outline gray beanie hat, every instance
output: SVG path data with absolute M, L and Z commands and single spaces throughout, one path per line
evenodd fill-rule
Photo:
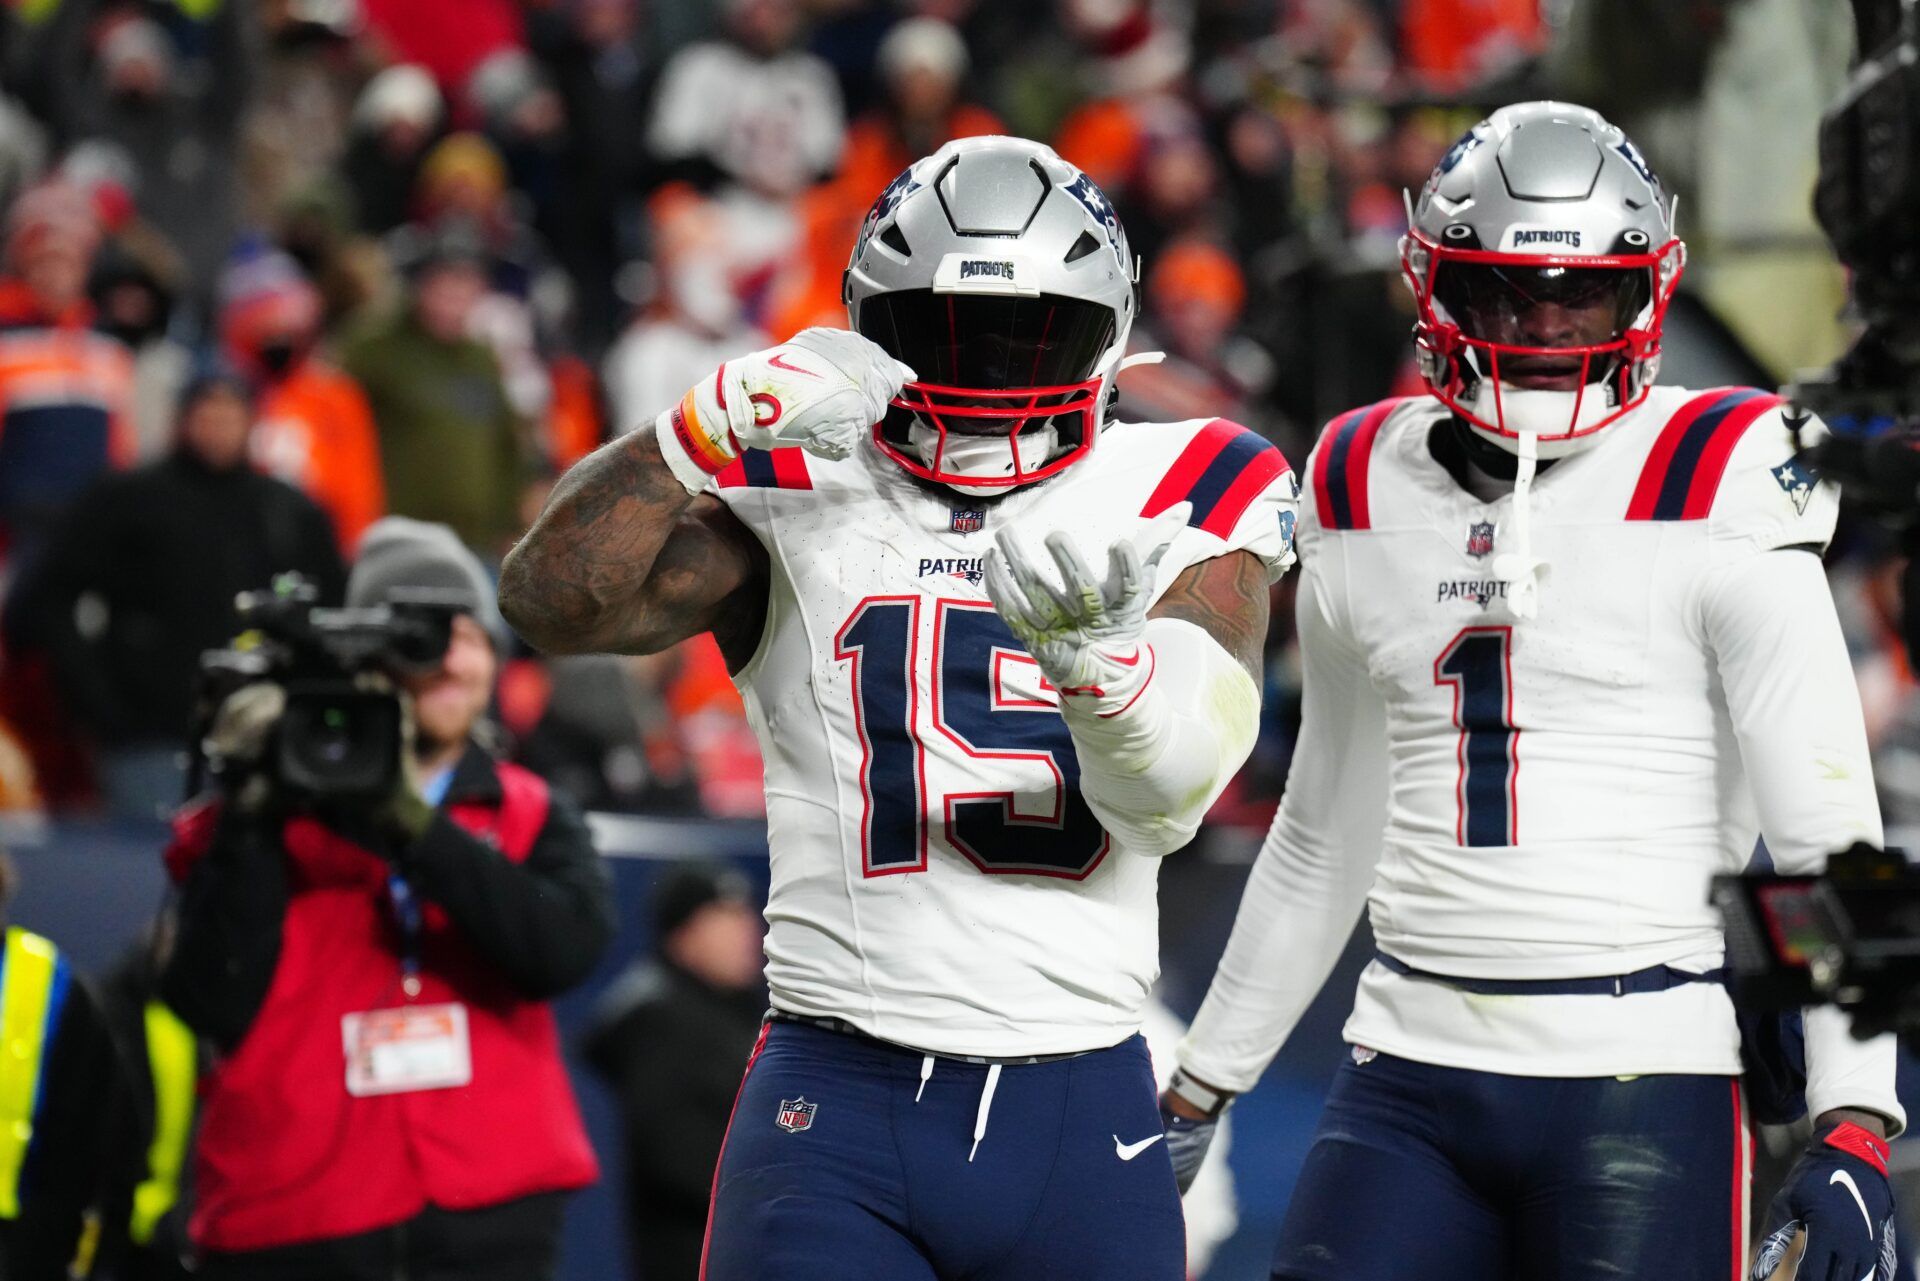
M 363 535 L 347 584 L 347 605 L 354 609 L 386 604 L 395 590 L 424 589 L 445 593 L 485 628 L 499 646 L 510 635 L 498 610 L 493 580 L 476 555 L 464 545 L 449 526 L 390 515 L 371 524 Z

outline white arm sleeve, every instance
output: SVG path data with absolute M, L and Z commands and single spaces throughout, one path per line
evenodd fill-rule
M 1239 1093 L 1253 1086 L 1324 983 L 1350 935 L 1372 882 L 1386 812 L 1387 764 L 1384 703 L 1369 681 L 1364 660 L 1327 619 L 1315 573 L 1303 572 L 1295 611 L 1304 670 L 1303 721 L 1282 804 L 1247 883 L 1225 955 L 1177 1057 L 1189 1073 L 1209 1085 Z
M 1883 836 L 1858 692 L 1821 562 L 1808 551 L 1779 549 L 1743 556 L 1711 572 L 1701 598 L 1703 628 L 1713 651 L 1765 843 L 1779 872 L 1815 873 L 1832 853 L 1859 841 L 1880 844 Z M 1889 1035 L 1863 1042 L 1852 1039 L 1841 1011 L 1820 1007 L 1806 1011 L 1807 1103 L 1813 1117 L 1840 1106 L 1870 1110 L 1889 1118 L 1892 1133 L 1905 1127 L 1905 1115 L 1894 1093 L 1896 1039 Z
M 1202 628 L 1183 619 L 1148 619 L 1141 640 L 1152 664 L 1147 683 L 1124 709 L 1103 717 L 1077 699 L 1062 699 L 1062 715 L 1073 738 L 1081 772 L 1080 791 L 1102 825 L 1130 851 L 1160 858 L 1190 842 L 1202 818 L 1250 753 L 1258 732 L 1260 693 L 1248 671 Z

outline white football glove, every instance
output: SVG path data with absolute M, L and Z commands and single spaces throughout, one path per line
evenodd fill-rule
M 1143 658 L 1140 643 L 1153 590 L 1157 565 L 1190 516 L 1191 504 L 1182 502 L 1109 548 L 1105 580 L 1096 578 L 1065 531 L 1057 529 L 1044 540 L 1060 573 L 1061 585 L 1057 587 L 1036 567 L 1009 530 L 1001 530 L 985 560 L 985 587 L 996 610 L 1062 696 L 1097 700 L 1100 708 L 1126 706 L 1151 675 L 1151 663 Z
M 826 460 L 848 457 L 862 435 L 886 414 L 888 403 L 915 372 L 860 335 L 844 330 L 809 327 L 784 344 L 730 360 L 687 392 L 677 405 L 657 416 L 656 432 L 664 458 L 689 492 L 697 493 L 744 448 L 771 449 L 797 446 Z

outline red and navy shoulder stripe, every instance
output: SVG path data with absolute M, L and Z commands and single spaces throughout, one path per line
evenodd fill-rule
M 1312 483 L 1318 517 L 1323 528 L 1334 530 L 1365 530 L 1370 528 L 1369 478 L 1371 454 L 1375 438 L 1386 418 L 1405 398 L 1393 398 L 1348 412 L 1332 421 L 1324 431 L 1314 456 Z
M 1140 514 L 1144 518 L 1155 517 L 1183 500 L 1193 504 L 1187 523 L 1225 540 L 1257 496 L 1273 480 L 1291 469 L 1278 448 L 1254 431 L 1228 420 L 1215 418 L 1194 435 L 1150 495 Z
M 1751 388 L 1721 388 L 1702 393 L 1685 403 L 1661 431 L 1646 460 L 1625 517 L 1631 521 L 1703 520 L 1709 513 L 1731 455 L 1747 429 L 1764 414 L 1782 404 L 1782 397 Z
M 804 451 L 797 447 L 785 447 L 775 450 L 744 449 L 736 460 L 716 474 L 715 481 L 720 488 L 763 487 L 810 491 L 813 487 Z

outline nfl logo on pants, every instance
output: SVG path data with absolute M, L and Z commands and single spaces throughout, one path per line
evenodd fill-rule
M 776 1119 L 778 1127 L 790 1133 L 797 1133 L 810 1128 L 818 1105 L 807 1101 L 802 1097 L 790 1100 L 783 1099 L 780 1103 Z

